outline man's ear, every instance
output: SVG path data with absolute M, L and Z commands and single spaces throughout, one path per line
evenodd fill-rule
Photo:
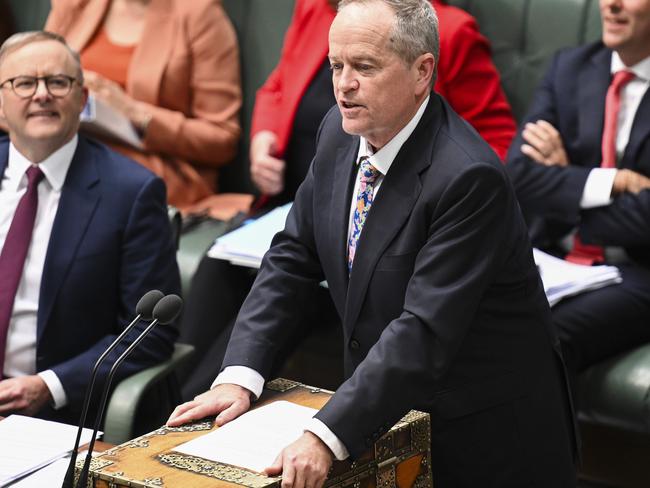
M 426 53 L 419 56 L 415 61 L 413 66 L 416 73 L 416 85 L 417 95 L 420 95 L 425 92 L 428 92 L 436 65 L 436 61 L 434 57 L 431 53 Z
M 81 94 L 81 102 L 80 113 L 81 113 L 86 105 L 88 100 L 89 95 L 89 91 L 87 87 L 82 85 L 81 89 L 82 93 Z

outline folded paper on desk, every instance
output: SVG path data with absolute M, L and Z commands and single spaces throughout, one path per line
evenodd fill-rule
M 63 457 L 71 451 L 77 431 L 77 427 L 65 424 L 17 415 L 11 415 L 0 422 L 0 487 L 5 486 Z M 81 439 L 81 445 L 88 443 L 90 439 L 92 431 L 84 428 Z
M 208 252 L 209 257 L 227 260 L 236 265 L 259 268 L 263 257 L 270 247 L 272 240 L 276 233 L 284 229 L 287 216 L 291 207 L 291 202 L 271 211 L 267 214 L 217 239 L 214 244 Z
M 175 447 L 175 451 L 221 463 L 244 468 L 261 473 L 266 468 L 272 465 L 275 459 L 282 449 L 300 437 L 308 421 L 316 414 L 317 410 L 286 401 L 276 401 L 248 412 L 231 422 L 210 433 Z
M 120 112 L 90 94 L 87 103 L 80 116 L 81 125 L 81 129 L 93 135 L 102 137 L 140 149 L 143 147 L 142 142 L 135 129 L 127 117 Z
M 617 267 L 604 265 L 598 266 L 587 266 L 575 264 L 550 255 L 537 249 L 533 249 L 534 257 L 540 273 L 548 300 L 551 307 L 558 303 L 563 298 L 622 282 L 620 272 Z

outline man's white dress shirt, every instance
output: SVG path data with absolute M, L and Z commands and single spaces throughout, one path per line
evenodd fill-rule
M 12 377 L 38 374 L 44 380 L 52 395 L 55 408 L 61 408 L 68 402 L 60 380 L 52 370 L 40 372 L 36 371 L 37 318 L 41 281 L 50 236 L 60 200 L 62 188 L 78 142 L 78 135 L 74 138 L 38 164 L 45 176 L 38 186 L 38 204 L 32 238 L 25 261 L 23 272 L 16 295 L 8 332 L 3 370 L 5 376 Z M 3 246 L 17 206 L 27 187 L 26 170 L 33 164 L 11 143 L 9 150 L 8 162 L 0 186 L 0 248 Z

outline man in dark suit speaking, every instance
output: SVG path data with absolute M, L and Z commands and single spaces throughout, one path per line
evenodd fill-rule
M 95 361 L 132 318 L 136 303 L 145 292 L 156 288 L 166 293 L 179 292 L 179 278 L 166 208 L 164 183 L 149 171 L 106 148 L 77 134 L 80 113 L 87 97 L 78 55 L 69 49 L 61 37 L 43 31 L 12 35 L 0 48 L 0 113 L 8 127 L 9 137 L 0 139 L 0 364 L 0 415 L 18 412 L 77 424 L 85 391 Z M 166 358 L 172 353 L 175 330 L 171 327 L 155 329 L 119 370 L 119 378 Z
M 319 132 L 317 150 L 307 178 L 299 190 L 283 231 L 276 236 L 252 289 L 239 314 L 219 377 L 210 391 L 177 408 L 169 420 L 170 426 L 216 413 L 220 425 L 248 410 L 251 398 L 259 395 L 275 354 L 288 335 L 301 326 L 301 307 L 308 307 L 314 286 L 325 279 L 343 324 L 346 380 L 305 429 L 305 434 L 283 451 L 267 473 L 283 475 L 282 487 L 317 487 L 323 483 L 332 459 L 357 458 L 412 407 L 432 414 L 432 468 L 435 487 L 468 487 L 575 486 L 573 425 L 561 360 L 551 328 L 550 313 L 511 185 L 498 159 L 486 143 L 435 94 L 431 94 L 438 53 L 437 20 L 428 0 L 343 0 L 330 31 L 330 60 L 337 106 L 326 115 Z

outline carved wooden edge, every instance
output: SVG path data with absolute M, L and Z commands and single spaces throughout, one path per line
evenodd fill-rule
M 241 468 L 216 462 L 193 456 L 177 453 L 165 453 L 157 455 L 157 459 L 164 464 L 185 471 L 214 478 L 222 481 L 239 484 L 248 488 L 269 488 L 279 486 L 281 478 L 277 477 L 268 477 L 258 473 Z
M 297 387 L 301 386 L 305 386 L 298 382 L 282 378 L 276 378 L 276 379 L 269 381 L 265 384 L 265 388 L 269 390 L 278 392 L 283 393 Z
M 421 411 L 411 410 L 375 443 L 375 456 L 373 460 L 367 463 L 359 465 L 352 463 L 349 471 L 337 477 L 328 479 L 325 484 L 326 488 L 336 485 L 357 488 L 361 480 L 369 476 L 376 476 L 376 488 L 394 488 L 396 484 L 396 476 L 395 467 L 403 461 L 419 453 L 425 454 L 422 461 L 422 472 L 416 479 L 416 488 L 432 488 L 431 463 L 430 455 L 431 427 L 430 414 Z M 395 435 L 404 429 L 410 429 L 411 446 L 406 446 L 400 449 L 395 448 Z

